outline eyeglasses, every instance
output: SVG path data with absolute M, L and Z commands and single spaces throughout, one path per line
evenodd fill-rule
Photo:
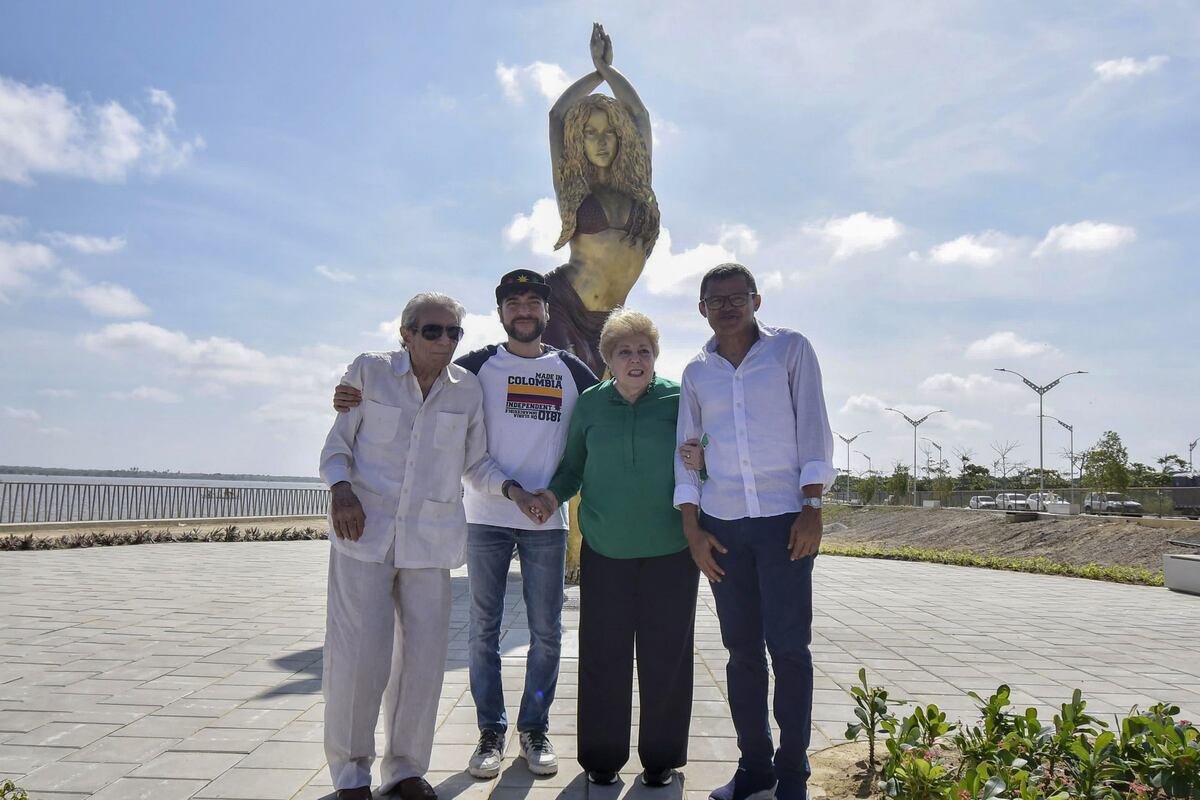
M 418 328 L 414 326 L 409 329 L 415 332 L 419 332 L 424 339 L 431 341 L 437 341 L 444 335 L 456 342 L 460 340 L 464 334 L 464 329 L 460 326 L 444 326 L 440 324 L 427 324 Z
M 703 298 L 703 302 L 709 310 L 720 310 L 724 308 L 728 305 L 736 308 L 745 306 L 756 293 L 752 292 L 744 292 L 724 296 L 718 295 Z

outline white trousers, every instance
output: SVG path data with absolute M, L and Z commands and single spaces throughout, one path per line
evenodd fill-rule
M 358 561 L 331 548 L 322 689 L 325 701 L 324 746 L 335 790 L 371 785 L 371 767 L 376 755 L 375 732 L 382 700 L 385 716 L 386 747 L 381 764 L 381 793 L 386 793 L 403 779 L 424 774 L 428 770 L 447 653 L 451 595 L 449 570 L 433 568 L 409 569 L 394 567 L 390 551 L 383 564 Z

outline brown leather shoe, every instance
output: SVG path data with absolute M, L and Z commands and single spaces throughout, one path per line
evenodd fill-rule
M 373 800 L 373 796 L 369 785 L 347 789 L 337 790 L 336 795 L 336 800 Z
M 437 800 L 437 795 L 434 789 L 423 777 L 415 776 L 401 781 L 390 791 L 389 797 L 405 800 Z

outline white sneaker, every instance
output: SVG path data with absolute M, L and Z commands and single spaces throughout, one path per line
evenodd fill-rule
M 554 750 L 546 734 L 540 730 L 520 733 L 520 754 L 526 761 L 530 772 L 536 775 L 555 775 L 558 770 L 558 761 Z
M 469 761 L 468 772 L 475 778 L 490 779 L 495 777 L 499 774 L 503 756 L 504 740 L 504 735 L 494 730 L 482 730 L 480 736 L 478 744 Z

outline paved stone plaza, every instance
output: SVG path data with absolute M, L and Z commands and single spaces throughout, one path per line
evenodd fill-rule
M 98 797 L 107 800 L 222 798 L 253 800 L 327 797 L 331 792 L 321 744 L 320 670 L 328 544 L 324 542 L 176 544 L 0 554 L 0 776 L 15 779 L 34 799 Z M 937 703 L 957 715 L 972 716 L 965 690 L 989 692 L 1001 681 L 1012 684 L 1016 701 L 1048 708 L 1082 687 L 1094 711 L 1113 713 L 1161 699 L 1176 700 L 1193 720 L 1200 716 L 1200 599 L 1151 588 L 924 564 L 823 557 L 816 571 L 814 750 L 838 742 L 852 711 L 845 690 L 862 664 L 897 695 Z M 455 797 L 539 800 L 590 793 L 574 759 L 577 593 L 569 592 L 562 676 L 551 726 L 563 769 L 553 778 L 535 779 L 513 758 L 494 782 L 477 782 L 462 772 L 477 735 L 466 670 L 467 575 L 455 572 L 453 630 L 430 779 L 444 800 Z M 703 586 L 697 621 L 696 690 L 689 763 L 682 786 L 648 791 L 635 782 L 639 766 L 633 753 L 621 783 L 589 794 L 607 800 L 623 797 L 700 800 L 731 775 L 737 751 L 725 698 L 724 661 L 711 595 Z M 509 707 L 519 700 L 526 633 L 518 575 L 513 571 L 503 641 Z

